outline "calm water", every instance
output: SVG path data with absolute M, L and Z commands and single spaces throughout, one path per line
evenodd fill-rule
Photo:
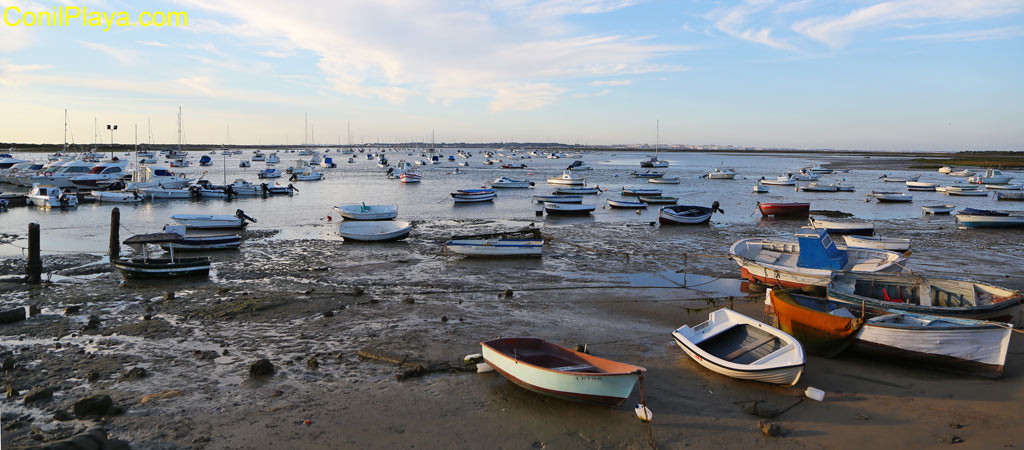
M 856 192 L 826 193 L 795 192 L 793 187 L 771 186 L 768 194 L 753 194 L 751 190 L 759 177 L 771 178 L 813 163 L 804 155 L 762 155 L 663 153 L 660 157 L 672 162 L 665 175 L 681 177 L 680 185 L 653 185 L 629 175 L 646 156 L 637 152 L 589 152 L 581 158 L 595 170 L 579 172 L 591 186 L 596 184 L 609 190 L 598 196 L 585 196 L 584 203 L 595 203 L 599 208 L 589 217 L 543 219 L 535 216 L 536 206 L 531 196 L 551 194 L 554 186 L 546 184 L 545 178 L 558 176 L 573 160 L 537 158 L 522 160 L 528 169 L 512 170 L 483 165 L 482 149 L 473 148 L 469 167 L 456 166 L 467 159 L 417 167 L 423 177 L 422 183 L 406 185 L 386 178 L 384 170 L 357 152 L 355 163 L 346 163 L 347 156 L 333 152 L 326 154 L 339 164 L 336 169 L 324 169 L 326 180 L 294 183 L 301 191 L 295 195 L 260 198 L 149 201 L 133 205 L 102 203 L 90 203 L 65 211 L 20 206 L 0 214 L 0 233 L 25 234 L 29 222 L 41 224 L 43 250 L 104 252 L 111 208 L 120 207 L 122 224 L 135 233 L 159 231 L 172 214 L 232 214 L 239 208 L 260 221 L 249 229 L 280 229 L 275 239 L 319 238 L 336 239 L 337 216 L 332 207 L 343 203 L 398 204 L 400 220 L 503 219 L 543 220 L 546 226 L 575 226 L 596 222 L 649 222 L 657 219 L 655 206 L 641 212 L 602 208 L 605 198 L 618 198 L 621 187 L 659 188 L 667 195 L 681 197 L 680 203 L 708 206 L 718 200 L 727 213 L 713 216 L 712 226 L 727 226 L 731 223 L 760 221 L 755 202 L 810 201 L 812 209 L 844 211 L 865 219 L 921 218 L 921 204 L 948 203 L 963 207 L 1014 209 L 1014 203 L 998 202 L 990 197 L 950 197 L 934 192 L 912 192 L 913 204 L 883 204 L 865 201 L 865 195 L 873 190 L 905 190 L 903 183 L 884 183 L 878 178 L 887 172 L 895 175 L 922 174 L 920 181 L 933 181 L 945 185 L 962 179 L 927 171 L 855 170 L 851 173 L 822 176 L 822 182 L 841 180 L 856 187 Z M 256 173 L 267 165 L 254 161 L 251 168 L 238 168 L 240 158 L 251 159 L 251 150 L 241 155 L 212 155 L 214 166 L 198 167 L 199 152 L 191 153 L 192 167 L 172 169 L 196 177 L 208 171 L 207 179 L 220 184 L 225 175 L 228 183 L 239 177 L 259 184 Z M 535 181 L 535 188 L 501 190 L 493 203 L 454 205 L 449 194 L 456 189 L 478 188 L 501 175 Z M 698 177 L 717 167 L 733 167 L 739 174 L 735 180 L 706 180 Z M 421 156 L 389 151 L 387 155 L 392 164 L 402 159 L 412 162 Z M 282 171 L 301 157 L 294 153 L 280 153 Z M 22 251 L 12 246 L 0 245 L 0 256 L 20 255 Z M 884 168 L 886 157 L 872 156 L 872 161 Z M 10 185 L 0 184 L 0 191 L 18 191 Z M 41 155 L 16 155 L 28 160 Z M 1024 176 L 1017 174 L 1014 183 L 1024 181 Z M 327 215 L 334 215 L 334 222 L 326 222 Z M 462 175 L 449 174 L 457 167 Z M 276 181 L 287 184 L 285 175 Z M 24 238 L 14 243 L 25 246 Z M 456 151 L 445 148 L 446 155 Z M 827 159 L 842 161 L 840 156 Z

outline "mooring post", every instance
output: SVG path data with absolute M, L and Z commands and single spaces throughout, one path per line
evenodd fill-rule
M 111 212 L 111 222 L 109 248 L 109 258 L 112 263 L 119 257 L 120 251 L 119 228 L 120 226 L 119 221 L 120 217 L 119 208 L 114 207 Z
M 31 284 L 37 284 L 41 283 L 42 264 L 40 253 L 40 229 L 38 223 L 30 223 L 28 229 L 28 248 L 27 273 L 26 283 Z

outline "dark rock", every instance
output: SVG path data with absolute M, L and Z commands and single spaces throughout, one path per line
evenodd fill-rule
M 144 321 L 148 321 L 152 319 L 152 315 L 147 313 L 142 315 L 142 320 Z
M 948 444 L 957 444 L 962 443 L 965 441 L 963 439 L 956 435 L 952 435 L 945 438 L 944 437 L 944 442 Z
M 358 287 L 354 287 L 352 290 L 352 294 L 355 296 L 360 296 L 364 294 L 364 290 L 362 288 Z
M 19 391 L 17 389 L 10 385 L 9 384 L 6 388 L 6 398 L 11 399 L 15 398 L 19 395 Z
M 67 306 L 64 310 L 64 316 L 74 314 L 80 312 L 82 306 L 78 305 L 73 305 L 71 306 Z
M 328 310 L 323 312 L 323 317 L 327 318 L 334 317 L 334 312 L 330 310 Z
M 107 414 L 113 405 L 112 400 L 109 395 L 94 395 L 81 399 L 74 403 L 73 410 L 74 414 L 81 418 L 89 416 L 98 416 Z
M 94 382 L 98 380 L 100 377 L 100 375 L 96 370 L 92 369 L 86 374 L 86 380 L 90 382 Z
M 229 355 L 229 351 L 226 349 L 224 349 L 221 354 L 223 355 L 221 356 L 227 356 Z
M 763 404 L 758 400 L 748 404 L 742 410 L 748 414 L 764 418 L 775 418 L 779 416 L 780 412 L 777 408 Z
M 219 287 L 217 291 L 218 294 L 226 294 L 230 292 L 230 289 L 226 287 Z
M 55 411 L 53 419 L 57 421 L 66 421 L 74 419 L 75 417 L 66 411 L 62 409 Z
M 271 394 L 272 399 L 273 398 L 276 398 L 281 396 L 283 395 L 283 391 L 279 390 L 276 390 L 275 392 Z
M 249 375 L 251 378 L 258 377 L 269 376 L 274 374 L 275 370 L 274 366 L 269 360 L 264 358 L 265 359 L 260 359 L 252 363 L 249 368 Z
M 54 349 L 60 349 L 62 348 L 62 344 L 59 342 L 55 342 L 53 345 Z
M 309 295 L 313 293 L 314 291 L 315 290 L 311 288 L 301 292 L 303 293 L 301 294 L 308 295 Z
M 29 316 L 33 316 L 41 314 L 41 308 L 37 306 L 33 305 L 29 305 Z
M 100 317 L 93 315 L 89 316 L 87 324 L 82 328 L 86 330 L 91 330 L 98 329 L 100 325 Z
M 193 350 L 193 356 L 197 359 L 206 361 L 215 360 L 218 356 L 217 352 L 210 350 Z
M 313 357 L 309 357 L 306 362 L 308 367 L 315 370 L 319 368 L 319 362 Z
M 129 369 L 124 372 L 122 372 L 118 378 L 119 381 L 128 381 L 141 379 L 146 377 L 148 374 L 145 368 L 139 367 L 134 367 Z
M 510 289 L 506 289 L 503 294 L 505 298 L 511 298 L 515 295 L 514 294 L 513 290 Z
M 447 316 L 445 315 L 444 314 L 441 318 L 441 321 L 446 323 L 449 320 Z
M 2 366 L 0 366 L 5 371 L 9 371 L 14 369 L 16 365 L 15 359 L 11 358 L 5 358 L 2 363 Z
M 100 450 L 101 448 L 100 444 L 94 440 L 88 435 L 84 434 L 80 435 L 74 436 L 67 441 L 76 447 L 81 450 Z
M 778 424 L 773 422 L 763 420 L 759 420 L 758 425 L 759 429 L 766 435 L 772 437 L 780 435 L 782 431 L 782 427 Z
M 407 297 L 402 301 L 407 304 L 413 304 L 415 303 L 415 299 L 412 297 Z
M 163 295 L 163 299 L 166 301 L 175 299 L 175 292 L 173 291 L 168 291 Z
M 52 398 L 53 394 L 53 390 L 49 387 L 38 387 L 31 390 L 24 395 L 23 400 L 24 403 L 27 404 L 38 401 Z

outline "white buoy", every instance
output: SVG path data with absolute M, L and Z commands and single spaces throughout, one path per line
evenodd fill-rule
M 473 363 L 482 359 L 482 354 L 478 353 L 474 353 L 476 354 L 470 354 L 465 356 L 464 359 L 464 363 L 467 364 Z
M 819 389 L 813 387 L 809 387 L 805 390 L 805 394 L 807 397 L 817 401 L 823 401 L 825 392 Z
M 494 370 L 490 365 L 485 362 L 477 364 L 477 372 L 479 373 L 483 373 L 490 372 Z
M 641 404 L 636 404 L 634 408 L 635 413 L 638 418 L 642 421 L 646 422 L 650 422 L 653 418 L 653 413 L 645 406 Z

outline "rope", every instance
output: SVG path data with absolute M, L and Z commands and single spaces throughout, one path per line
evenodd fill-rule
M 653 435 L 653 431 L 649 420 L 643 420 L 642 422 L 644 423 L 648 431 L 649 443 L 652 449 L 657 450 L 656 442 Z M 646 405 L 644 384 L 645 376 L 641 371 L 640 378 L 641 406 L 643 407 L 646 413 L 647 408 Z

